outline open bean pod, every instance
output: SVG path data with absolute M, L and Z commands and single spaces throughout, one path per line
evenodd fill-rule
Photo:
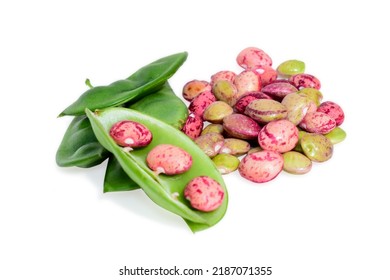
M 204 230 L 218 223 L 223 217 L 227 209 L 228 199 L 227 190 L 221 174 L 212 162 L 194 142 L 184 134 L 172 126 L 165 123 L 157 119 L 133 110 L 124 108 L 110 108 L 104 110 L 93 112 L 86 108 L 86 113 L 91 122 L 93 130 L 98 140 L 106 149 L 112 153 L 128 176 L 137 184 L 141 187 L 151 200 L 163 208 L 182 217 L 193 232 Z M 149 169 L 145 161 L 148 154 L 153 148 L 160 144 L 171 144 L 179 147 L 191 154 L 193 161 L 191 168 L 185 173 L 169 176 L 162 174 L 157 175 L 156 173 Z M 200 176 L 208 176 L 214 179 L 223 187 L 225 194 L 223 202 L 221 206 L 215 210 L 210 212 L 203 212 L 193 209 L 185 198 L 183 194 L 186 184 L 194 178 Z M 129 152 L 116 144 L 109 134 L 109 130 L 113 124 L 122 120 L 130 120 L 138 122 L 144 125 L 151 131 L 153 135 L 157 135 L 148 146 L 134 150 Z
M 156 118 L 180 130 L 182 127 L 188 116 L 188 110 L 186 104 L 181 99 L 177 97 L 175 93 L 167 82 L 160 90 L 143 98 L 129 106 L 130 109 L 133 109 L 145 114 Z M 140 188 L 124 171 L 114 156 L 111 156 L 109 159 L 104 180 L 104 185 L 103 192 L 128 191 Z

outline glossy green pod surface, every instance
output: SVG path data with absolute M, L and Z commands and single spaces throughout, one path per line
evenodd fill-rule
M 182 127 L 188 116 L 188 109 L 184 102 L 179 98 L 176 95 L 168 83 L 166 83 L 158 92 L 151 94 L 132 104 L 128 107 L 156 118 L 180 130 Z M 115 157 L 110 157 L 108 163 L 104 180 L 104 192 L 127 191 L 138 189 L 138 185 L 125 173 L 117 161 Z
M 84 114 L 86 108 L 91 110 L 107 108 L 121 105 L 130 101 L 140 99 L 148 94 L 152 91 L 156 90 L 162 87 L 167 80 L 177 71 L 187 58 L 187 52 L 183 52 L 161 58 L 141 68 L 129 77 L 125 79 L 117 81 L 107 86 L 97 86 L 90 89 L 85 92 L 73 103 L 64 110 L 59 116 L 70 115 L 80 115 Z
M 104 179 L 103 192 L 105 193 L 109 192 L 128 191 L 134 190 L 140 188 L 138 184 L 127 175 L 121 166 L 116 158 L 112 155 L 110 155 L 107 165 Z
M 88 118 L 84 115 L 82 116 L 78 116 L 74 118 L 68 127 L 58 148 L 56 154 L 56 162 L 58 166 L 65 167 L 76 166 L 85 168 L 94 166 L 101 163 L 108 157 L 109 153 L 98 141 L 93 131 Z
M 145 114 L 156 118 L 166 123 L 171 125 L 180 130 L 183 126 L 188 116 L 188 109 L 185 103 L 181 99 L 177 97 L 175 93 L 167 81 L 161 89 L 154 93 L 149 95 L 134 103 L 129 106 L 128 108 L 136 110 Z
M 184 219 L 193 232 L 206 229 L 218 223 L 223 217 L 227 209 L 228 199 L 227 190 L 221 174 L 212 162 L 194 142 L 184 134 L 172 126 L 165 123 L 157 119 L 141 113 L 134 110 L 122 108 L 111 108 L 94 112 L 86 109 L 87 115 L 91 122 L 92 127 L 95 134 L 100 143 L 115 156 L 121 166 L 128 176 L 143 189 L 150 199 L 163 208 L 180 216 Z M 186 172 L 181 174 L 169 176 L 162 174 L 158 175 L 149 169 L 145 161 L 147 155 L 155 146 L 163 143 L 177 146 L 185 150 L 190 153 L 193 159 L 192 167 Z M 192 209 L 189 203 L 183 196 L 183 192 L 187 183 L 194 178 L 202 175 L 211 177 L 218 182 L 223 187 L 225 194 L 222 205 L 217 209 L 211 212 L 203 212 Z M 112 125 L 120 120 L 132 120 L 140 123 L 149 128 L 154 136 L 152 141 L 148 146 L 128 152 L 123 148 L 118 146 L 109 135 L 109 131 Z

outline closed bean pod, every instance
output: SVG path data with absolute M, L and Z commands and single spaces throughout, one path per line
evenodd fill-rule
M 167 81 L 163 87 L 149 95 L 146 96 L 139 100 L 128 105 L 128 108 L 138 111 L 150 116 L 157 118 L 162 121 L 173 126 L 178 129 L 182 128 L 188 116 L 188 109 L 186 105 L 175 93 Z M 176 108 L 173 111 L 172 108 Z
M 153 62 L 141 68 L 125 80 L 119 80 L 107 86 L 99 86 L 91 88 L 85 92 L 73 103 L 66 108 L 59 116 L 70 115 L 83 115 L 86 108 L 92 110 L 106 108 L 120 105 L 132 101 L 138 100 L 155 91 L 161 88 L 170 77 L 177 71 L 187 58 L 187 53 L 183 52 L 164 57 Z
M 92 129 L 89 119 L 84 115 L 74 117 L 74 118 L 68 127 L 58 148 L 56 154 L 56 162 L 58 166 L 67 167 L 75 166 L 85 168 L 97 165 L 104 161 L 109 156 L 109 152 L 99 143 Z

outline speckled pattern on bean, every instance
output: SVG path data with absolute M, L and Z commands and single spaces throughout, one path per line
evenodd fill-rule
M 238 168 L 240 175 L 247 179 L 256 183 L 262 183 L 267 182 L 273 179 L 282 171 L 283 167 L 283 158 L 280 153 L 275 152 L 271 151 L 260 151 L 258 152 L 252 153 L 245 156 L 242 160 Z
M 187 184 L 184 193 L 185 198 L 189 201 L 192 207 L 196 209 L 201 211 L 208 212 L 212 211 L 216 209 L 221 205 L 224 198 L 224 192 L 222 188 L 218 182 L 211 178 L 206 176 L 201 176 L 193 179 Z
M 273 121 L 264 126 L 261 130 L 258 136 L 258 141 L 261 147 L 265 150 L 269 150 L 278 152 L 283 153 L 291 150 L 295 147 L 298 142 L 298 130 L 296 126 L 291 122 L 287 120 L 283 119 L 281 120 Z
M 153 137 L 151 131 L 143 125 L 139 123 L 127 120 L 123 120 L 125 121 L 120 121 L 116 123 L 111 127 L 110 131 L 110 135 L 117 144 L 124 147 L 130 147 L 134 148 L 146 146 L 151 142 Z
M 150 169 L 159 173 L 163 173 L 167 175 L 172 175 L 184 173 L 186 171 L 191 168 L 192 162 L 192 156 L 187 152 L 179 147 L 168 144 L 160 144 L 155 147 L 149 152 L 147 156 L 146 161 Z

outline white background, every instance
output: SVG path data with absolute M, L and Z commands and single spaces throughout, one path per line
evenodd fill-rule
M 208 276 L 191 277 L 177 276 L 168 279 L 259 279 L 254 276 L 210 276 L 213 266 L 272 266 L 273 274 L 263 279 L 390 279 L 389 180 L 389 54 L 388 27 L 390 23 L 385 1 L 340 1 L 334 3 L 307 1 L 222 1 L 218 0 L 176 1 L 26 1 L 1 1 L 0 16 L 1 169 L 0 216 L 0 279 L 163 279 L 158 277 L 119 276 L 119 269 L 125 266 L 132 268 L 172 267 L 209 269 Z M 338 102 L 344 109 L 347 118 L 342 126 L 348 133 L 346 141 L 337 145 L 332 160 L 315 165 L 309 174 L 302 176 L 283 174 L 267 184 L 253 184 L 234 173 L 225 177 L 230 197 L 228 212 L 222 221 L 211 229 L 193 234 L 179 218 L 154 205 L 140 192 L 102 194 L 102 186 L 105 164 L 92 169 L 62 168 L 56 166 L 55 153 L 71 117 L 57 118 L 58 114 L 87 89 L 83 81 L 89 77 L 94 85 L 103 85 L 128 76 L 140 67 L 163 56 L 188 50 L 188 60 L 170 81 L 178 95 L 185 82 L 194 79 L 206 79 L 219 70 L 240 70 L 235 61 L 237 53 L 247 46 L 256 46 L 266 51 L 273 59 L 275 66 L 287 59 L 299 59 L 306 62 L 306 72 L 316 75 L 321 80 L 324 99 Z

